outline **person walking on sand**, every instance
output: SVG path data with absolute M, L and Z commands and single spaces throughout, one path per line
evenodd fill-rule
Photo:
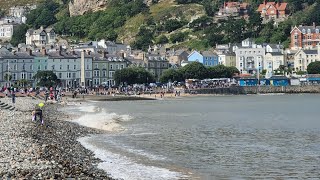
M 15 91 L 12 91 L 11 95 L 12 99 L 12 103 L 15 104 L 16 96 L 15 95 Z

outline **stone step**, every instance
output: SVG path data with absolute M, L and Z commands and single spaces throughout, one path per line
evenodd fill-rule
M 1 108 L 7 107 L 9 105 L 7 104 L 2 104 L 4 105 L 0 105 Z
M 11 111 L 15 110 L 15 107 L 12 107 L 10 108 L 7 109 Z

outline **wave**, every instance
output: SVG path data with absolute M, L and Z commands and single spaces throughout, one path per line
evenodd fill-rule
M 120 123 L 129 121 L 133 118 L 132 117 L 128 115 L 119 115 L 115 113 L 108 113 L 102 109 L 96 106 L 90 105 L 83 105 L 85 106 L 81 106 L 77 107 L 77 110 L 81 112 L 86 112 L 85 114 L 74 120 L 71 121 L 77 123 L 79 123 L 78 124 L 92 128 L 99 129 L 112 132 L 116 132 L 125 130 L 121 125 Z
M 104 161 L 98 164 L 98 168 L 102 169 L 109 173 L 110 173 L 111 177 L 117 179 L 143 180 L 146 179 L 161 180 L 172 179 L 172 180 L 176 179 L 180 179 L 185 176 L 178 172 L 171 171 L 168 169 L 153 166 L 149 166 L 137 163 L 125 156 L 111 152 L 105 149 L 101 149 L 90 143 L 92 141 L 91 137 L 82 137 L 77 140 L 85 147 L 93 152 L 94 152 L 96 158 L 102 159 L 100 160 Z

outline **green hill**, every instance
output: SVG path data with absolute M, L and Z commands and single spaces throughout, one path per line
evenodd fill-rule
M 10 7 L 14 6 L 32 4 L 38 3 L 42 1 L 43 0 L 0 0 L 0 8 L 4 10 L 8 10 Z
M 288 4 L 291 15 L 289 19 L 274 26 L 272 22 L 263 25 L 259 14 L 255 12 L 258 5 L 264 0 L 243 0 L 251 4 L 252 9 L 249 20 L 229 18 L 226 20 L 218 22 L 214 21 L 214 14 L 223 3 L 225 1 L 217 0 L 153 0 L 150 6 L 145 5 L 143 0 L 109 0 L 108 5 L 105 10 L 93 12 L 94 8 L 83 15 L 70 17 L 68 10 L 68 0 L 46 0 L 47 3 L 39 7 L 28 16 L 27 27 L 39 28 L 41 25 L 48 26 L 55 26 L 56 32 L 64 38 L 74 42 L 103 39 L 127 43 L 138 49 L 146 49 L 149 45 L 162 43 L 168 47 L 184 47 L 202 50 L 210 48 L 216 44 L 241 42 L 240 41 L 249 37 L 255 38 L 257 42 L 276 43 L 281 43 L 286 46 L 291 42 L 289 38 L 291 26 L 302 24 L 320 24 L 320 5 L 319 0 L 285 0 Z M 16 0 L 10 5 L 17 5 L 17 3 L 27 3 L 26 0 Z M 37 1 L 41 0 L 29 0 L 28 2 Z M 21 43 L 25 38 L 21 36 Z M 8 2 L 2 0 L 0 3 Z M 54 2 L 65 2 L 63 3 L 52 3 Z

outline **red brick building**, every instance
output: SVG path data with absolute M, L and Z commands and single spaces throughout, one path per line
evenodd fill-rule
M 262 4 L 260 4 L 257 11 L 261 14 L 261 16 L 265 22 L 268 21 L 270 21 L 272 19 L 276 21 L 280 20 L 278 19 L 282 20 L 288 17 L 289 14 L 288 9 L 288 4 L 286 3 L 280 2 L 280 0 L 277 2 L 268 2 L 265 0 L 264 1 Z
M 317 45 L 320 45 L 320 26 L 316 26 L 314 22 L 313 26 L 301 26 L 301 25 L 298 27 L 296 26 L 292 28 L 291 33 L 291 39 L 290 48 L 293 50 L 295 50 L 303 48 L 316 48 Z

